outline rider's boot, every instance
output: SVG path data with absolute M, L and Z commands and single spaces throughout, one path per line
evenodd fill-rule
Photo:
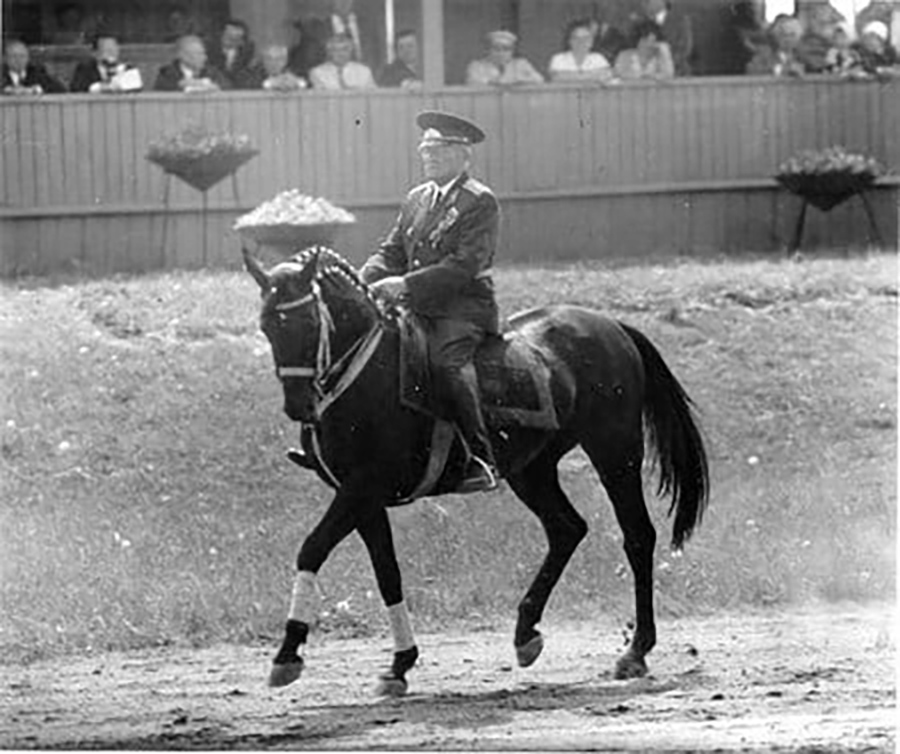
M 473 366 L 469 366 L 455 373 L 456 379 L 448 380 L 456 421 L 470 451 L 461 481 L 456 490 L 457 493 L 481 492 L 496 489 L 498 485 L 499 475 L 493 451 L 483 417 L 478 394 L 477 377 Z

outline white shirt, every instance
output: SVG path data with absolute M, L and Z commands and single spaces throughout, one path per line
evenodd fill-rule
M 370 68 L 366 65 L 351 61 L 340 69 L 333 63 L 327 62 L 313 68 L 309 75 L 310 82 L 313 88 L 335 91 L 349 89 L 368 89 L 377 87 Z
M 447 195 L 451 187 L 458 179 L 459 175 L 452 178 L 444 184 L 439 185 L 434 181 L 435 191 L 432 202 L 432 208 L 438 205 Z
M 609 70 L 611 68 L 610 64 L 602 54 L 594 52 L 589 52 L 580 65 L 571 51 L 565 51 L 553 55 L 549 65 L 549 70 L 551 74 L 556 73 L 583 73 L 595 71 Z

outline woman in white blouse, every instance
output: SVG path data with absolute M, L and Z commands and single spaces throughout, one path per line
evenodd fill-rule
M 567 29 L 566 40 L 569 50 L 552 55 L 549 65 L 549 73 L 551 81 L 558 82 L 580 81 L 605 83 L 612 79 L 612 69 L 608 61 L 602 54 L 592 51 L 597 26 L 591 21 L 586 19 L 572 22 Z

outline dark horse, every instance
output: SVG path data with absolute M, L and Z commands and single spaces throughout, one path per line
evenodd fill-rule
M 303 668 L 302 651 L 317 616 L 315 576 L 333 549 L 354 530 L 360 534 L 372 560 L 380 592 L 388 609 L 395 640 L 394 662 L 382 679 L 381 693 L 402 694 L 406 689 L 405 675 L 418 656 L 403 604 L 401 581 L 386 508 L 408 502 L 428 463 L 434 418 L 401 404 L 399 392 L 400 335 L 397 321 L 375 300 L 352 266 L 330 249 L 315 246 L 267 271 L 245 250 L 245 265 L 262 290 L 261 328 L 270 342 L 284 394 L 284 410 L 291 419 L 315 426 L 315 450 L 337 491 L 332 504 L 300 548 L 292 605 L 283 644 L 274 661 L 269 684 L 279 686 L 295 681 Z M 542 351 L 550 366 L 550 390 L 559 426 L 552 431 L 512 426 L 490 427 L 502 475 L 523 503 L 541 520 L 550 549 L 519 607 L 514 643 L 520 665 L 531 665 L 544 645 L 537 627 L 551 592 L 588 527 L 561 489 L 557 466 L 563 456 L 580 444 L 596 468 L 624 535 L 624 548 L 635 579 L 636 627 L 630 646 L 616 664 L 616 678 L 643 676 L 647 671 L 644 657 L 655 645 L 652 574 L 656 534 L 644 502 L 641 473 L 646 433 L 659 470 L 659 494 L 669 494 L 674 521 L 672 546 L 679 549 L 700 521 L 708 500 L 708 467 L 702 438 L 692 415 L 690 399 L 649 340 L 637 330 L 581 306 L 552 306 L 519 314 L 509 321 L 508 333 Z M 459 471 L 459 450 L 451 454 L 445 477 Z

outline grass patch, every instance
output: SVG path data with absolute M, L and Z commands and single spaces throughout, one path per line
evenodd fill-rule
M 66 651 L 100 650 L 174 642 L 244 641 L 281 634 L 297 548 L 331 499 L 323 484 L 284 461 L 283 450 L 296 441 L 296 428 L 281 414 L 281 397 L 267 343 L 257 329 L 258 291 L 248 275 L 218 271 L 42 286 L 39 281 L 3 286 L 0 310 L 0 659 L 13 660 Z M 663 614 L 802 601 L 893 597 L 895 591 L 897 332 L 897 268 L 894 254 L 840 260 L 694 263 L 608 268 L 587 265 L 503 268 L 496 275 L 503 313 L 563 301 L 598 307 L 646 332 L 698 404 L 711 458 L 712 498 L 707 520 L 678 557 L 664 547 L 671 529 L 648 474 L 648 501 L 663 544 L 657 550 L 657 602 Z M 509 618 L 546 551 L 539 524 L 507 489 L 497 495 L 423 501 L 391 514 L 408 600 L 418 627 L 440 627 L 459 621 L 486 625 Z M 548 607 L 548 615 L 586 617 L 599 611 L 632 615 L 631 578 L 611 508 L 584 457 L 575 452 L 563 461 L 564 485 L 591 527 Z M 324 629 L 344 636 L 384 630 L 383 611 L 365 550 L 355 534 L 338 548 L 323 568 Z

